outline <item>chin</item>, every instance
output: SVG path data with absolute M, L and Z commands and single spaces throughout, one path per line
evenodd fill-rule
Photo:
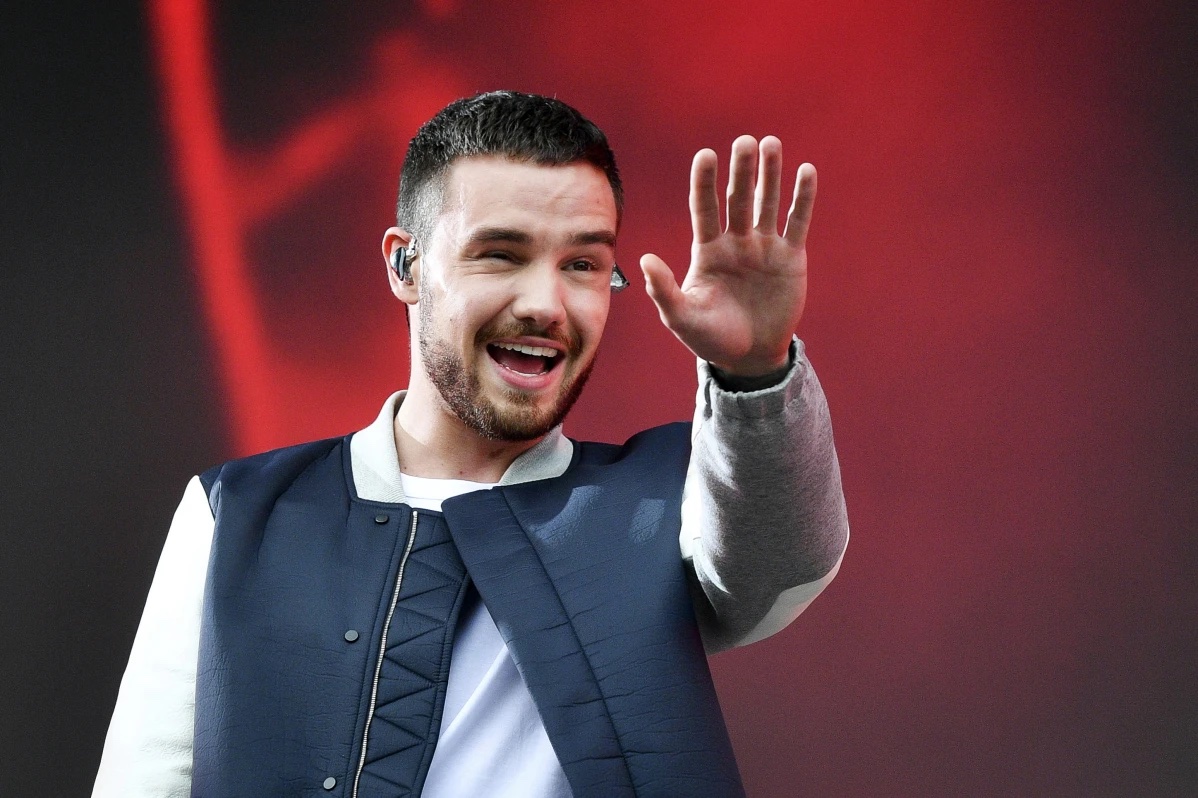
M 493 374 L 479 374 L 492 365 L 477 363 L 468 368 L 460 356 L 442 342 L 423 339 L 421 343 L 422 358 L 427 376 L 439 393 L 445 407 L 465 425 L 480 436 L 493 441 L 527 442 L 541 438 L 561 423 L 580 395 L 594 365 L 594 355 L 572 375 L 566 374 L 575 364 L 561 362 L 555 367 L 562 370 L 557 385 L 544 391 L 526 392 L 499 383 Z
M 515 408 L 509 407 L 501 410 L 491 405 L 476 405 L 474 417 L 467 423 L 477 432 L 492 440 L 519 442 L 534 440 L 542 437 L 559 424 L 566 413 L 556 408 L 542 410 L 530 408 Z
M 552 403 L 545 407 L 540 407 L 536 396 L 517 392 L 508 392 L 497 402 L 477 392 L 468 407 L 451 407 L 461 420 L 481 435 L 492 440 L 523 442 L 540 438 L 562 423 L 580 395 L 590 374 L 592 362 L 573 379 L 561 385 Z

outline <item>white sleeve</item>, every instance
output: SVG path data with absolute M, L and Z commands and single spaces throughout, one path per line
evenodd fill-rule
M 197 476 L 188 484 L 169 531 L 123 677 L 93 791 L 93 798 L 185 798 L 190 795 L 194 725 L 195 685 L 203 594 L 214 527 L 213 516 L 204 489 Z

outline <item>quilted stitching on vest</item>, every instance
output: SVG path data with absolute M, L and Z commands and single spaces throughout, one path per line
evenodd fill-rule
M 387 636 L 386 653 L 381 667 L 375 712 L 371 721 L 365 764 L 359 782 L 359 797 L 418 795 L 423 785 L 438 736 L 447 682 L 452 641 L 467 582 L 466 571 L 443 518 L 431 515 L 419 516 L 416 539 L 404 569 L 401 587 Z

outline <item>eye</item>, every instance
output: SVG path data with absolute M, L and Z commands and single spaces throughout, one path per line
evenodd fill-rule
M 509 261 L 514 261 L 515 259 L 511 253 L 504 251 L 492 251 L 484 254 L 482 257 L 486 259 Z
M 585 272 L 599 270 L 599 265 L 592 261 L 584 259 L 580 259 L 569 262 L 566 267 L 569 270 L 574 271 Z

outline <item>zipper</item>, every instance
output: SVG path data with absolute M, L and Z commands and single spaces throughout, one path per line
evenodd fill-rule
M 378 689 L 382 664 L 385 654 L 389 629 L 397 603 L 403 579 L 406 563 L 413 547 L 416 534 L 418 512 L 413 510 L 410 530 L 406 546 L 401 559 L 394 588 L 381 637 L 378 657 L 374 673 L 368 713 L 363 734 L 360 756 L 355 775 L 351 796 L 357 798 L 360 778 L 364 768 L 370 727 L 376 707 Z

